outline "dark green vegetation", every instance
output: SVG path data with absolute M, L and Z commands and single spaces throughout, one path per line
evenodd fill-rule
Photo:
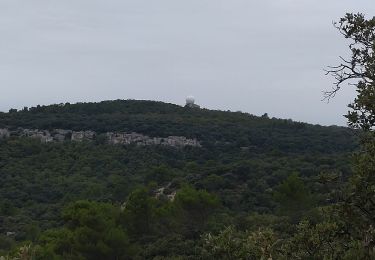
M 136 132 L 151 136 L 163 137 L 172 136 L 184 136 L 188 138 L 197 138 L 209 149 L 214 146 L 216 150 L 221 149 L 226 152 L 230 149 L 248 146 L 253 150 L 262 152 L 271 150 L 290 153 L 312 152 L 333 153 L 339 151 L 347 151 L 353 148 L 350 131 L 337 127 L 324 127 L 278 119 L 270 120 L 266 117 L 258 117 L 240 112 L 232 113 L 227 112 L 184 108 L 176 105 L 159 102 L 130 100 L 126 101 L 117 100 L 98 103 L 65 104 L 46 106 L 39 106 L 16 112 L 12 110 L 8 113 L 0 113 L 0 128 L 9 127 L 20 127 L 34 129 L 52 129 L 57 128 L 75 130 L 92 130 L 99 133 L 103 133 L 113 131 Z
M 4 236 L 0 239 L 2 250 L 9 250 L 18 242 L 27 240 L 47 246 L 49 253 L 64 254 L 65 250 L 73 251 L 85 259 L 113 259 L 125 256 L 148 258 L 156 256 L 196 256 L 202 234 L 209 231 L 216 232 L 232 224 L 244 229 L 252 227 L 259 214 L 268 214 L 265 221 L 280 222 L 283 226 L 293 224 L 305 215 L 316 205 L 326 205 L 330 190 L 318 181 L 320 173 L 334 171 L 348 177 L 350 170 L 348 157 L 355 148 L 354 132 L 346 128 L 317 126 L 285 120 L 262 118 L 246 114 L 184 108 L 174 105 L 148 101 L 123 101 L 119 100 L 99 103 L 55 105 L 1 114 L 0 124 L 4 127 L 42 128 L 89 129 L 101 132 L 113 130 L 119 131 L 134 131 L 156 136 L 183 135 L 201 140 L 203 148 L 188 147 L 181 149 L 157 146 L 116 146 L 93 142 L 68 142 L 43 144 L 35 139 L 14 137 L 0 141 L 0 193 L 2 234 L 14 231 L 16 235 Z M 165 192 L 156 198 L 157 190 L 163 187 Z M 176 198 L 170 202 L 167 196 L 176 192 Z M 288 221 L 274 217 L 274 215 L 289 217 Z M 84 246 L 85 241 L 102 246 Z
M 330 98 L 347 79 L 358 79 L 358 97 L 350 107 L 348 118 L 350 125 L 360 129 L 356 132 L 345 128 L 316 126 L 284 120 L 260 118 L 245 114 L 191 109 L 155 102 L 133 101 L 110 101 L 97 104 L 58 105 L 33 108 L 18 112 L 13 110 L 1 115 L 0 123 L 3 127 L 60 128 L 79 130 L 91 129 L 100 133 L 113 130 L 139 132 L 152 136 L 183 135 L 201 140 L 204 147 L 177 149 L 168 147 L 110 146 L 101 141 L 82 143 L 71 142 L 42 144 L 36 140 L 17 138 L 2 140 L 0 144 L 1 204 L 1 229 L 0 245 L 3 251 L 23 259 L 375 259 L 375 177 L 374 95 L 375 63 L 375 19 L 367 20 L 361 15 L 349 14 L 336 25 L 343 35 L 355 42 L 350 47 L 353 53 L 351 61 L 332 68 L 331 73 L 338 79 L 337 88 L 327 94 Z M 358 148 L 356 134 L 362 133 Z M 359 150 L 354 156 L 350 156 L 355 149 Z

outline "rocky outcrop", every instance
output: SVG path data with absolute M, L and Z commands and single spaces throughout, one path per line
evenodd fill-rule
M 171 183 L 170 182 L 167 186 L 163 187 L 160 188 L 154 191 L 154 197 L 158 199 L 163 197 L 168 200 L 170 201 L 174 201 L 175 197 L 177 193 L 175 190 L 170 190 Z
M 63 142 L 63 141 L 71 139 L 73 131 L 69 130 L 59 129 L 54 129 L 52 132 L 52 134 L 54 141 Z
M 10 131 L 9 129 L 0 129 L 0 138 L 7 138 L 11 136 L 28 137 L 38 139 L 43 143 L 54 142 L 72 141 L 76 142 L 91 141 L 95 140 L 97 136 L 96 132 L 90 130 L 84 131 L 76 131 L 60 129 L 49 130 L 29 129 L 18 128 L 18 129 Z M 120 145 L 127 145 L 134 144 L 142 146 L 153 145 L 157 145 L 177 147 L 193 146 L 194 147 L 201 147 L 200 142 L 195 139 L 189 139 L 183 136 L 155 137 L 151 137 L 138 133 L 112 132 L 108 132 L 104 134 L 107 144 Z
M 53 138 L 48 130 L 28 129 L 22 129 L 20 133 L 20 136 L 23 137 L 28 137 L 33 138 L 40 139 L 41 142 L 45 143 L 52 142 L 53 140 Z
M 92 131 L 81 131 L 77 132 L 73 131 L 71 135 L 71 141 L 76 141 L 81 142 L 87 140 L 94 140 L 96 133 Z
M 151 137 L 136 133 L 106 133 L 106 136 L 109 143 L 114 144 L 121 144 L 125 145 L 130 144 L 134 144 L 146 146 L 147 145 L 160 145 L 178 147 L 188 146 L 201 147 L 200 143 L 195 139 L 187 139 L 186 137 L 178 136 L 170 136 L 165 138 L 155 137 Z
M 0 129 L 0 139 L 4 138 L 8 138 L 10 135 L 10 131 L 7 129 Z

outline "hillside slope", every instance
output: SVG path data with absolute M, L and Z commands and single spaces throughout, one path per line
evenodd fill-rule
M 0 249 L 9 250 L 16 241 L 36 240 L 40 231 L 61 226 L 61 209 L 72 202 L 84 199 L 121 205 L 126 201 L 130 193 L 141 186 L 146 186 L 152 197 L 162 195 L 166 201 L 186 185 L 215 194 L 220 202 L 220 221 L 216 220 L 218 226 L 226 225 L 246 214 L 277 214 L 280 210 L 280 203 L 275 197 L 274 190 L 293 173 L 298 173 L 306 188 L 314 197 L 314 205 L 325 205 L 330 191 L 326 186 L 319 184 L 318 177 L 321 173 L 334 172 L 344 177 L 350 174 L 349 158 L 356 145 L 355 132 L 343 127 L 325 127 L 279 119 L 272 119 L 240 113 L 185 108 L 175 105 L 151 101 L 118 100 L 105 102 L 43 106 L 0 114 L 0 128 L 16 129 L 20 127 L 31 129 L 69 129 L 74 131 L 91 130 L 99 134 L 112 131 L 133 132 L 155 137 L 182 136 L 199 140 L 203 146 L 177 148 L 168 146 L 110 145 L 100 140 L 94 139 L 88 142 L 53 142 L 44 144 L 32 138 L 12 137 L 0 140 Z M 152 239 L 140 241 L 136 243 L 151 243 Z M 304 213 L 308 212 L 308 205 L 303 205 Z
M 271 149 L 279 149 L 284 152 L 302 152 L 308 150 L 325 152 L 344 151 L 353 150 L 353 132 L 347 128 L 334 126 L 326 127 L 280 119 L 270 119 L 251 115 L 246 113 L 217 111 L 204 109 L 192 109 L 155 101 L 118 100 L 114 101 L 105 101 L 98 103 L 65 104 L 34 107 L 20 111 L 0 114 L 0 128 L 8 127 L 13 128 L 19 127 L 35 129 L 68 129 L 77 131 L 90 130 L 100 133 L 115 131 L 134 132 L 156 137 L 179 136 L 184 136 L 188 138 L 195 138 L 209 145 L 227 145 L 241 147 L 248 146 L 264 150 Z

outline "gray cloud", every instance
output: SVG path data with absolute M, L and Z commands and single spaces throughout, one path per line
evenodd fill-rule
M 94 101 L 123 98 L 159 100 L 183 105 L 185 96 L 192 94 L 204 108 L 239 110 L 259 115 L 267 112 L 272 116 L 323 124 L 345 124 L 345 120 L 341 115 L 346 113 L 346 104 L 352 100 L 355 94 L 351 88 L 344 89 L 329 105 L 321 101 L 322 91 L 331 87 L 332 79 L 323 75 L 323 69 L 326 65 L 337 64 L 339 55 L 347 55 L 346 42 L 331 25 L 332 20 L 336 20 L 347 12 L 363 12 L 370 16 L 375 15 L 375 7 L 371 0 L 267 0 L 263 1 L 241 0 L 191 0 L 187 1 L 165 0 L 152 1 L 140 0 L 32 0 L 1 0 L 0 5 L 0 110 L 5 111 L 12 107 L 18 108 L 33 105 L 65 102 Z

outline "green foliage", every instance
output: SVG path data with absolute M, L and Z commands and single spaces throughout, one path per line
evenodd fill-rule
M 280 204 L 280 209 L 281 213 L 296 217 L 303 212 L 312 207 L 313 203 L 313 197 L 303 182 L 299 177 L 297 173 L 292 173 L 294 174 L 289 175 L 287 179 L 277 186 L 274 195 L 275 200 Z
M 289 259 L 340 259 L 338 253 L 341 247 L 340 243 L 337 243 L 336 236 L 338 231 L 338 227 L 336 223 L 323 222 L 315 225 L 311 225 L 308 221 L 302 221 L 297 227 L 295 234 L 291 238 L 284 242 L 282 248 L 285 256 Z
M 231 226 L 223 230 L 218 235 L 214 236 L 210 234 L 206 234 L 203 238 L 204 244 L 203 248 L 202 253 L 205 259 L 247 259 L 248 256 L 246 251 L 244 249 L 244 236 L 238 232 Z
M 208 234 L 202 238 L 204 242 L 202 253 L 205 259 L 223 259 L 227 260 L 236 259 L 242 260 L 249 259 L 271 259 L 278 255 L 277 248 L 279 240 L 272 230 L 268 229 L 249 232 L 238 232 L 231 225 L 215 236 Z
M 127 228 L 130 235 L 135 238 L 150 234 L 153 225 L 155 210 L 155 203 L 151 197 L 150 198 L 149 193 L 145 188 L 141 188 L 132 192 L 129 196 L 123 207 L 122 217 L 122 221 Z
M 327 92 L 328 96 L 334 95 L 341 87 L 343 83 L 349 82 L 356 86 L 357 96 L 354 101 L 349 106 L 350 110 L 347 116 L 349 124 L 353 127 L 365 130 L 374 130 L 375 122 L 375 95 L 374 97 L 375 88 L 375 17 L 367 20 L 363 14 L 353 14 L 349 13 L 334 25 L 344 37 L 350 40 L 349 48 L 351 52 L 351 56 L 349 60 L 342 59 L 341 64 L 330 68 L 328 72 L 334 76 L 336 80 L 336 86 L 331 92 Z
M 14 248 L 15 244 L 15 242 L 12 238 L 5 235 L 1 235 L 0 238 L 0 247 L 2 250 L 0 252 L 1 253 L 9 251 Z
M 63 214 L 64 224 L 63 228 L 47 232 L 40 238 L 40 242 L 47 250 L 38 252 L 41 258 L 46 258 L 54 254 L 54 258 L 73 259 L 130 259 L 131 255 L 129 247 L 129 243 L 127 235 L 123 229 L 121 229 L 118 223 L 120 211 L 109 204 L 84 201 L 79 201 L 70 205 L 65 209 Z
M 35 248 L 30 244 L 26 244 L 28 245 L 24 245 L 18 248 L 17 248 L 16 252 L 6 256 L 7 257 L 1 256 L 0 255 L 0 260 L 34 260 L 35 258 Z
M 209 218 L 213 213 L 220 205 L 218 198 L 214 195 L 210 194 L 203 190 L 196 190 L 190 187 L 186 186 L 177 193 L 172 204 L 172 213 L 176 216 L 179 221 L 178 225 L 179 233 L 184 234 L 188 237 L 197 238 L 200 232 L 205 229 L 208 222 Z

